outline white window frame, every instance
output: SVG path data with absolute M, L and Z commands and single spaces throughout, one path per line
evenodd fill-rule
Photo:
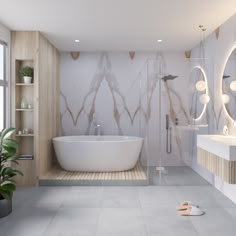
M 7 125 L 7 116 L 8 118 L 7 109 L 7 95 L 8 89 L 7 72 L 7 64 L 6 66 L 7 60 L 7 43 L 3 42 L 5 41 L 0 40 L 1 47 L 2 45 L 3 47 L 3 76 L 3 80 L 0 80 L 0 86 L 3 87 L 3 100 L 4 98 L 3 106 L 3 110 L 4 114 L 3 119 L 3 127 L 4 129 Z

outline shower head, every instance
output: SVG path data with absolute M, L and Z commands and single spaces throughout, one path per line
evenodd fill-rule
M 228 75 L 223 75 L 223 77 L 221 78 L 225 79 L 231 77 Z
M 161 78 L 165 83 L 167 80 L 173 80 L 179 76 L 167 75 Z

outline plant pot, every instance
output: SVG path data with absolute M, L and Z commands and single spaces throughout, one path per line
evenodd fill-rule
M 32 77 L 26 76 L 23 77 L 23 82 L 26 84 L 30 84 L 32 81 Z
M 4 217 L 8 215 L 12 212 L 12 199 L 8 200 L 9 199 L 3 199 L 1 200 L 0 201 L 0 218 Z

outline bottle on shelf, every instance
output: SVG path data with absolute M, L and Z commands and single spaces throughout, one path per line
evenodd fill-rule
M 29 103 L 27 108 L 30 109 L 32 109 L 32 107 L 33 109 L 32 104 Z
M 21 102 L 21 109 L 27 109 L 28 107 L 27 99 L 24 97 L 22 97 Z

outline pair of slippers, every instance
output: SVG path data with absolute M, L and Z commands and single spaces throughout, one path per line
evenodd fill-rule
M 191 203 L 193 202 L 188 201 L 184 201 L 181 205 L 176 206 L 176 210 L 178 211 L 180 215 L 185 216 L 200 216 L 206 213 L 201 209 L 200 209 L 198 205 Z

